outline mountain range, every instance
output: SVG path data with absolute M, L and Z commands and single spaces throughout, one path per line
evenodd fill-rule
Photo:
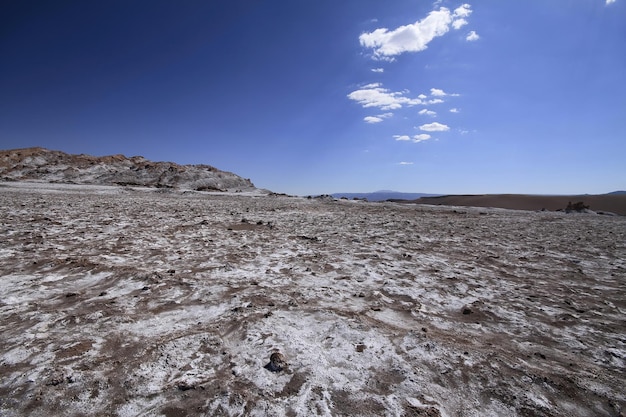
M 335 198 L 360 199 L 365 199 L 368 201 L 376 201 L 399 200 L 414 200 L 423 197 L 439 196 L 441 194 L 413 193 L 409 193 L 386 190 L 377 191 L 368 193 L 335 193 L 331 195 Z

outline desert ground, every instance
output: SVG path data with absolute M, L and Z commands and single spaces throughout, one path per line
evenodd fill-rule
M 604 215 L 616 214 L 626 216 L 626 194 L 577 195 L 534 195 L 512 194 L 487 194 L 485 195 L 447 195 L 435 197 L 423 197 L 413 202 L 432 205 L 448 205 L 482 207 L 495 207 L 512 209 L 537 211 L 542 210 L 556 211 L 566 209 L 569 203 L 581 202 L 591 210 Z
M 56 185 L 0 182 L 0 416 L 312 416 L 624 416 L 626 404 L 626 217 L 497 209 L 309 199 L 253 193 L 225 194 L 121 187 Z

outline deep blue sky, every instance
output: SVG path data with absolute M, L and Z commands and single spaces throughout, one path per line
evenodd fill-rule
M 294 194 L 373 191 L 379 189 L 440 193 L 602 193 L 626 188 L 626 0 L 480 0 L 472 2 L 405 0 L 368 0 L 56 1 L 13 0 L 0 4 L 0 149 L 40 146 L 72 153 L 142 155 L 153 160 L 209 164 L 251 179 L 259 187 Z

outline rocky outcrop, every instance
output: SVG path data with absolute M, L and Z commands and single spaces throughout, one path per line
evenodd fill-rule
M 248 191 L 256 189 L 250 180 L 208 165 L 181 165 L 170 162 L 152 162 L 140 156 L 127 157 L 123 155 L 115 155 L 98 157 L 82 154 L 76 155 L 40 148 L 13 149 L 0 152 L 0 180 L 9 181 L 34 181 L 102 185 L 119 185 L 140 186 L 205 191 Z

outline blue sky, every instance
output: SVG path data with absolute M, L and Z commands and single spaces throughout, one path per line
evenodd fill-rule
M 339 192 L 363 192 L 386 189 L 410 192 L 451 193 L 602 193 L 626 188 L 626 0 L 482 0 L 471 2 L 404 0 L 329 0 L 101 1 L 12 1 L 0 5 L 0 149 L 40 146 L 72 153 L 142 155 L 153 160 L 209 164 L 251 179 L 258 187 L 299 195 Z

